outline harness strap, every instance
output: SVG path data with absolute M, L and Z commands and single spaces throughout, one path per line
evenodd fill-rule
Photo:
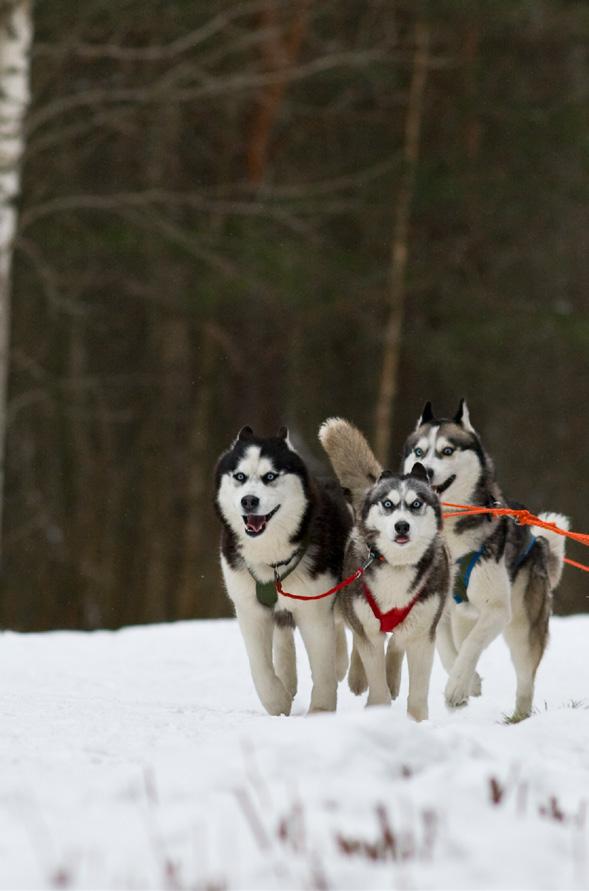
M 410 602 L 406 606 L 399 608 L 394 608 L 384 613 L 382 613 L 376 600 L 365 582 L 363 582 L 363 592 L 366 600 L 371 608 L 374 615 L 380 623 L 380 628 L 381 632 L 391 632 L 403 622 L 409 614 L 420 597 L 421 592 L 418 592 Z
M 529 555 L 534 547 L 537 541 L 537 537 L 530 532 L 529 539 L 528 543 L 524 547 L 518 558 L 515 566 L 516 571 L 526 559 Z
M 456 578 L 453 594 L 453 598 L 456 603 L 468 602 L 467 591 L 472 572 L 484 553 L 484 544 L 477 550 L 469 552 L 456 560 L 456 562 L 459 567 L 459 572 Z
M 291 557 L 286 560 L 270 565 L 273 570 L 274 578 L 268 582 L 260 582 L 255 575 L 249 566 L 245 565 L 250 575 L 254 580 L 256 587 L 256 598 L 261 605 L 270 608 L 274 607 L 278 599 L 277 588 L 281 581 L 289 575 L 299 564 L 303 558 L 307 549 L 308 541 L 304 540 Z M 288 565 L 295 555 L 297 557 L 294 563 L 284 574 L 279 574 L 277 570 L 278 566 Z
M 459 573 L 456 579 L 453 594 L 453 598 L 456 603 L 468 602 L 467 590 L 472 572 L 484 553 L 484 544 L 479 549 L 468 553 L 459 558 L 456 562 L 460 566 Z M 528 541 L 524 545 L 518 556 L 514 567 L 515 571 L 522 565 L 529 555 L 537 542 L 537 537 L 530 532 Z
M 274 580 L 266 583 L 259 582 L 249 567 L 246 568 L 256 583 L 256 597 L 261 605 L 271 608 L 275 606 L 279 594 L 287 598 L 302 601 L 315 601 L 332 595 L 355 581 L 361 577 L 374 560 L 382 561 L 384 558 L 374 549 L 369 549 L 368 559 L 349 576 L 328 590 L 316 595 L 297 595 L 284 590 L 281 583 L 299 564 L 306 550 L 305 544 L 298 559 L 291 569 L 281 575 L 277 571 L 276 567 L 289 561 L 285 561 L 272 565 L 274 573 Z

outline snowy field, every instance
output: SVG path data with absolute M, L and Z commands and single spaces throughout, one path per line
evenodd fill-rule
M 589 691 L 588 686 L 589 616 L 553 620 L 551 645 L 540 670 L 534 717 L 512 727 L 501 722 L 513 703 L 514 681 L 504 644 L 498 640 L 483 657 L 484 696 L 459 712 L 449 714 L 442 703 L 443 672 L 436 662 L 430 700 L 431 721 L 417 726 L 404 716 L 405 689 L 391 709 L 365 710 L 342 684 L 338 715 L 303 717 L 309 696 L 309 673 L 299 645 L 300 689 L 291 718 L 266 717 L 254 693 L 237 624 L 232 621 L 193 622 L 98 633 L 0 634 L 1 732 L 0 745 L 0 888 L 63 888 L 261 889 L 470 888 L 589 888 Z

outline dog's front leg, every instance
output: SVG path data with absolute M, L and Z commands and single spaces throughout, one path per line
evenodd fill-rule
M 427 720 L 428 716 L 428 694 L 435 647 L 435 644 L 429 633 L 408 643 L 406 648 L 409 673 L 409 693 L 407 703 L 407 713 L 417 721 Z
M 391 694 L 387 683 L 386 672 L 384 637 L 383 633 L 379 632 L 371 637 L 354 634 L 354 645 L 357 649 L 365 669 L 369 691 L 366 706 L 381 705 L 389 705 L 391 701 Z
M 464 604 L 453 604 L 451 607 L 451 621 L 450 625 L 451 637 L 456 651 L 453 661 L 454 662 L 459 651 L 463 643 L 473 629 L 477 620 L 476 613 L 473 617 L 468 606 Z M 471 681 L 470 696 L 480 696 L 482 691 L 482 679 L 476 670 Z M 451 666 L 447 671 L 451 674 Z
M 335 711 L 337 703 L 336 649 L 336 634 L 333 613 L 330 605 L 326 608 L 324 604 L 316 605 L 304 604 L 297 614 L 297 624 L 307 652 L 312 675 L 313 685 L 309 712 Z
M 275 673 L 272 658 L 272 648 L 274 624 L 272 610 L 256 602 L 236 605 L 236 614 L 247 652 L 252 676 L 257 693 L 266 711 L 272 715 L 289 715 L 292 702 L 291 696 Z
M 274 657 L 273 659 L 277 675 L 294 700 L 297 690 L 297 678 L 296 651 L 294 637 L 294 628 L 282 625 L 277 625 L 274 629 L 274 640 L 273 645 Z
M 483 650 L 499 635 L 510 619 L 510 583 L 504 563 L 497 564 L 493 561 L 486 561 L 474 570 L 468 592 L 470 604 L 478 611 L 478 617 L 461 645 L 445 689 L 445 697 L 448 706 L 455 707 L 466 704 L 471 693 L 477 664 Z

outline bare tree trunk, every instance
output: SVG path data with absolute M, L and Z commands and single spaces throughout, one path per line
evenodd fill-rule
M 263 180 L 267 165 L 272 130 L 280 109 L 288 81 L 288 70 L 297 60 L 306 30 L 311 0 L 298 0 L 292 20 L 284 37 L 276 33 L 279 27 L 275 0 L 268 0 L 268 4 L 261 17 L 260 25 L 268 30 L 269 36 L 263 50 L 270 71 L 283 71 L 282 75 L 264 89 L 259 99 L 257 111 L 253 119 L 247 149 L 247 164 L 248 178 L 251 184 L 257 186 Z
M 4 484 L 5 444 L 7 420 L 7 388 L 10 341 L 10 281 L 13 246 L 17 222 L 15 202 L 20 190 L 20 165 L 23 148 L 23 122 L 29 99 L 30 48 L 32 37 L 32 16 L 30 0 L 17 0 L 11 3 L 3 3 L 0 13 L 0 542 L 2 525 L 2 507 Z
M 380 382 L 377 399 L 375 421 L 375 451 L 382 463 L 386 464 L 389 456 L 391 436 L 392 410 L 398 387 L 398 372 L 406 291 L 406 273 L 408 254 L 408 238 L 411 206 L 414 192 L 415 175 L 419 154 L 424 98 L 430 55 L 430 28 L 424 21 L 418 20 L 415 29 L 415 50 L 405 126 L 404 149 L 404 168 L 399 189 L 393 233 L 391 257 L 389 315 L 384 334 L 384 350 Z

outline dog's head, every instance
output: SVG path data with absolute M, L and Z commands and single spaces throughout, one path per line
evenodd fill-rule
M 255 435 L 250 427 L 243 427 L 229 449 L 220 458 L 215 472 L 216 494 L 216 503 L 223 519 L 240 539 L 245 540 L 292 535 L 298 527 L 308 504 L 309 494 L 309 477 L 304 462 L 291 446 L 286 428 L 281 428 L 276 436 L 263 438 Z
M 403 455 L 403 471 L 409 473 L 417 461 L 424 466 L 431 484 L 438 495 L 449 501 L 462 502 L 469 499 L 487 467 L 488 459 L 483 450 L 479 437 L 471 423 L 468 407 L 463 398 L 453 419 L 436 418 L 430 401 L 426 404 L 414 430 L 405 443 Z
M 381 553 L 390 564 L 415 564 L 425 552 L 441 528 L 442 522 L 440 503 L 438 497 L 429 484 L 426 469 L 417 462 L 408 474 L 400 475 L 385 470 L 375 484 L 367 493 L 362 507 L 359 528 L 367 543 Z

